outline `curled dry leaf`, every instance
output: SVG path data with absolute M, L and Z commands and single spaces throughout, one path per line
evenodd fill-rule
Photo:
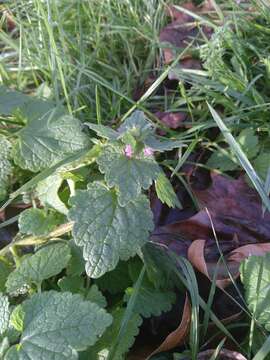
M 240 262 L 251 255 L 262 256 L 269 252 L 270 252 L 270 243 L 263 243 L 261 244 L 253 244 L 242 246 L 232 251 L 229 255 L 228 260 L 231 261 Z
M 204 254 L 205 242 L 207 241 L 198 239 L 198 240 L 193 241 L 188 250 L 188 258 L 189 260 L 196 269 L 202 273 L 210 280 L 211 280 L 211 278 L 209 274 L 207 265 L 205 259 Z M 224 278 L 220 279 L 221 272 L 220 269 L 224 271 L 223 267 L 225 266 L 221 263 L 218 269 L 218 273 L 216 283 L 217 286 L 222 289 L 229 285 L 231 282 L 230 278 Z M 230 271 L 234 270 L 236 270 L 231 268 L 230 264 L 228 264 Z M 238 272 L 234 275 L 238 276 Z
M 190 325 L 191 319 L 191 307 L 189 299 L 187 295 L 186 296 L 182 318 L 180 324 L 176 330 L 169 334 L 160 346 L 150 354 L 147 358 L 147 360 L 149 359 L 155 354 L 162 352 L 168 351 L 183 344 L 189 332 Z
M 261 244 L 252 244 L 240 247 L 234 250 L 228 254 L 227 259 L 227 265 L 230 272 L 235 279 L 239 276 L 239 266 L 240 262 L 249 256 L 254 255 L 258 256 L 262 256 L 268 252 L 270 252 L 270 243 L 265 243 Z M 202 273 L 210 280 L 213 278 L 210 274 L 214 273 L 217 265 L 214 263 L 206 263 L 204 253 L 205 245 L 206 241 L 198 239 L 198 240 L 193 241 L 188 250 L 188 259 L 196 269 Z M 217 277 L 216 284 L 219 288 L 223 289 L 231 283 L 226 266 L 221 262 L 217 271 Z
M 241 354 L 237 352 L 226 349 L 222 349 L 219 353 L 218 355 L 218 359 L 223 360 L 246 360 L 248 359 Z M 214 349 L 210 350 L 207 350 L 198 354 L 197 359 L 200 360 L 209 360 L 216 350 Z

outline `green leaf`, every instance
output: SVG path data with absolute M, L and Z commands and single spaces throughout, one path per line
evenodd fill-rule
M 85 261 L 84 261 L 82 248 L 78 247 L 75 243 L 73 239 L 69 241 L 69 242 L 71 253 L 71 258 L 68 264 L 66 269 L 67 275 L 71 276 L 75 276 L 80 275 L 85 271 Z
M 65 115 L 59 117 L 56 113 L 53 112 L 47 116 L 47 114 L 31 122 L 22 129 L 18 134 L 19 139 L 16 142 L 13 155 L 16 162 L 21 168 L 37 172 L 45 168 L 53 166 L 58 162 L 78 151 L 85 149 L 89 146 L 89 141 L 87 136 L 82 131 L 80 121 L 71 116 Z
M 267 176 L 268 170 L 270 167 L 270 152 L 263 152 L 255 159 L 254 163 L 254 167 L 256 171 L 263 180 L 265 180 Z
M 144 140 L 144 144 L 149 147 L 153 150 L 160 152 L 168 151 L 172 150 L 176 148 L 179 148 L 183 146 L 183 141 L 172 140 L 168 139 L 157 138 L 156 136 L 149 136 Z
M 22 308 L 25 313 L 23 331 L 18 347 L 9 351 L 6 359 L 13 360 L 17 358 L 19 360 L 34 359 L 45 360 L 69 360 L 78 358 L 77 351 L 81 351 L 94 344 L 97 340 L 111 323 L 112 319 L 110 315 L 96 305 L 82 299 L 81 295 L 73 295 L 70 293 L 58 293 L 54 291 L 50 291 L 39 294 L 35 294 L 29 299 L 23 302 Z M 15 353 L 17 357 L 12 357 Z
M 37 196 L 43 206 L 48 206 L 53 208 L 59 212 L 65 215 L 67 214 L 68 210 L 64 203 L 61 201 L 58 195 L 58 192 L 63 182 L 63 178 L 58 174 L 53 174 L 55 175 L 50 176 L 44 180 L 38 183 L 36 190 L 37 194 Z
M 252 360 L 268 360 L 270 355 L 270 336 L 268 336 L 268 337 L 262 346 L 258 351 L 255 356 L 254 356 Z
M 12 312 L 10 318 L 10 323 L 13 327 L 15 329 L 19 332 L 21 333 L 23 330 L 23 325 L 24 317 L 25 315 L 21 303 L 20 305 L 16 306 L 14 310 Z
M 70 292 L 74 294 L 80 294 L 87 300 L 98 305 L 102 308 L 104 308 L 107 306 L 107 302 L 105 297 L 104 297 L 102 293 L 94 283 L 87 292 L 86 294 L 86 290 L 84 286 L 84 280 L 82 277 L 78 276 L 68 277 L 68 276 L 62 278 L 58 280 L 58 285 L 63 292 Z
M 13 91 L 2 85 L 0 87 L 0 111 L 1 115 L 10 115 L 16 110 L 23 106 L 29 101 L 29 97 L 28 96 L 17 91 Z
M 11 156 L 12 145 L 11 144 L 8 140 L 7 138 L 0 134 L 0 201 L 4 199 L 6 197 L 8 188 L 9 188 L 10 179 L 12 175 L 13 171 L 13 166 L 10 160 Z
M 242 130 L 238 136 L 237 138 L 239 143 L 243 150 L 246 154 L 249 159 L 250 159 L 254 158 L 257 154 L 259 150 L 258 141 L 258 136 L 256 136 L 254 130 L 251 128 L 247 128 L 243 130 Z
M 107 306 L 107 302 L 105 297 L 102 293 L 98 288 L 95 284 L 91 286 L 86 296 L 86 300 L 88 300 L 92 302 L 97 304 L 98 305 L 102 308 L 104 308 Z
M 157 195 L 161 202 L 172 208 L 177 207 L 181 209 L 182 209 L 181 203 L 180 202 L 176 194 L 175 193 L 173 188 L 170 182 L 163 172 L 161 173 L 155 182 L 155 187 Z
M 158 290 L 153 287 L 149 282 L 145 281 L 141 287 L 140 286 L 139 292 L 137 296 L 135 305 L 133 311 L 137 313 L 146 318 L 153 316 L 159 316 L 162 312 L 166 312 L 172 309 L 172 305 L 176 299 L 174 292 L 170 291 Z M 126 294 L 124 299 L 127 303 L 135 289 L 131 288 L 126 289 Z
M 120 308 L 112 311 L 113 321 L 111 326 L 106 330 L 104 334 L 98 342 L 87 352 L 87 356 L 89 356 L 84 359 L 96 359 L 103 360 L 107 359 L 108 354 L 115 339 L 117 338 L 125 312 L 126 309 Z M 127 325 L 124 337 L 121 338 L 121 344 L 116 353 L 113 360 L 122 360 L 130 348 L 134 343 L 135 339 L 139 332 L 139 329 L 142 323 L 142 318 L 137 314 L 133 314 L 130 320 Z
M 171 259 L 166 249 L 165 249 L 157 243 L 149 242 L 142 249 L 143 257 L 146 268 L 147 274 L 148 279 L 154 284 L 155 288 L 160 289 L 166 290 L 170 289 L 179 288 L 180 284 L 176 274 L 177 268 L 175 264 Z
M 23 93 L 9 89 L 1 84 L 0 89 L 0 114 L 5 115 L 13 115 L 16 111 L 20 111 L 22 115 L 28 119 L 28 120 L 32 120 L 37 118 L 43 115 L 48 112 L 53 108 L 55 108 L 55 104 L 53 101 L 43 100 L 39 98 L 23 94 Z M 64 112 L 64 107 L 59 107 L 62 113 Z
M 8 328 L 9 324 L 10 311 L 9 310 L 9 302 L 8 297 L 1 294 L 0 295 L 0 335 L 3 335 Z
M 58 280 L 58 283 L 57 283 L 61 290 L 61 291 L 65 292 L 67 291 L 73 293 L 81 293 L 81 295 L 84 291 L 84 280 L 82 277 L 78 276 L 66 276 L 68 277 L 64 277 Z
M 0 256 L 0 292 L 4 292 L 6 290 L 5 288 L 5 284 L 8 277 L 12 270 L 12 266 L 9 264 L 5 258 L 1 258 Z
M 124 292 L 126 288 L 132 285 L 132 281 L 131 279 L 128 275 L 128 263 L 123 261 L 119 261 L 119 262 L 114 270 L 106 273 L 101 277 L 96 280 L 96 282 L 101 290 L 103 291 L 107 291 L 111 294 L 115 294 Z
M 105 146 L 101 154 L 97 159 L 100 171 L 105 174 L 105 179 L 109 187 L 113 187 L 116 186 L 120 193 L 119 196 L 119 205 L 125 206 L 130 201 L 136 198 L 140 193 L 142 188 L 146 190 L 150 187 L 153 181 L 157 179 L 161 171 L 155 159 L 151 156 L 144 156 L 143 151 L 133 155 L 135 156 L 130 158 L 125 155 L 123 146 Z
M 207 166 L 214 169 L 218 169 L 225 172 L 228 171 L 233 171 L 237 169 L 238 169 L 239 165 L 236 159 L 231 153 L 224 149 L 222 149 L 222 151 L 217 150 L 212 154 L 207 162 Z
M 17 346 L 11 346 L 7 352 L 6 352 L 4 360 L 25 360 L 22 358 L 20 359 L 19 357 L 19 353 L 17 351 Z
M 9 340 L 8 337 L 4 337 L 2 341 L 0 343 L 0 359 L 4 359 L 4 357 L 6 353 L 10 346 Z
M 245 296 L 249 309 L 254 313 L 256 320 L 263 324 L 268 331 L 270 330 L 270 306 L 269 301 L 270 293 L 270 289 L 269 285 L 270 281 L 270 254 L 266 254 L 265 256 L 251 256 L 246 259 L 241 265 L 240 270 L 241 275 L 241 279 L 244 285 L 245 291 Z
M 239 166 L 236 156 L 232 152 L 227 149 L 223 149 L 221 148 L 213 153 L 207 162 L 207 166 L 212 168 L 219 169 L 222 171 L 232 171 L 236 170 Z M 258 142 L 258 138 L 255 134 L 253 129 L 247 128 L 240 132 L 237 138 L 239 144 L 242 148 L 243 151 L 249 159 L 253 159 L 257 154 L 259 150 Z
M 220 117 L 218 113 L 208 104 L 208 106 L 213 117 L 218 126 L 229 145 L 231 150 L 238 160 L 240 164 L 246 172 L 252 183 L 259 194 L 266 209 L 270 210 L 270 202 L 269 197 L 265 190 L 264 185 L 260 178 L 257 174 L 254 169 L 241 147 L 232 135 L 226 125 Z
M 89 128 L 97 133 L 100 137 L 105 138 L 111 140 L 117 140 L 120 134 L 116 131 L 107 126 L 90 123 L 85 123 Z
M 252 352 L 254 355 L 258 353 L 259 351 L 263 346 L 269 335 L 269 333 L 265 331 L 266 330 L 257 326 L 255 326 L 253 331 L 252 348 Z M 264 360 L 270 360 L 270 355 L 268 355 L 264 357 Z M 246 340 L 248 343 L 248 336 Z M 254 359 L 255 358 L 251 359 L 254 360 Z
M 136 110 L 138 111 L 134 111 L 132 115 L 127 118 L 124 122 L 119 128 L 118 130 L 121 135 L 118 137 L 120 138 L 128 133 L 134 137 L 138 140 L 142 140 L 149 135 L 154 133 L 154 128 L 152 124 L 147 119 L 142 111 Z
M 115 191 L 109 190 L 106 186 L 99 182 L 89 183 L 87 190 L 78 190 L 70 202 L 72 207 L 69 213 L 69 219 L 74 222 L 73 231 L 74 239 L 77 245 L 83 247 L 83 255 L 86 262 L 86 271 L 89 277 L 98 278 L 108 271 L 113 270 L 120 259 L 126 260 L 130 257 L 135 255 L 142 245 L 148 241 L 149 232 L 153 229 L 153 221 L 148 199 L 143 195 L 138 196 L 134 201 L 129 203 L 124 208 L 119 205 Z
M 7 292 L 12 293 L 17 293 L 20 289 L 26 285 L 37 284 L 35 285 L 41 284 L 42 281 L 60 273 L 67 265 L 70 259 L 70 249 L 68 245 L 64 243 L 55 243 L 42 248 L 33 255 L 26 257 L 14 271 L 10 274 L 6 283 Z
M 20 213 L 18 221 L 19 231 L 24 234 L 39 236 L 42 235 L 46 235 L 53 230 L 58 223 L 58 219 L 55 213 L 48 214 L 45 210 L 41 209 L 33 208 L 29 208 L 31 209 L 27 209 Z

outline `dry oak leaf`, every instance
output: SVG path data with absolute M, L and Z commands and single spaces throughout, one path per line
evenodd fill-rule
M 198 239 L 198 240 L 193 241 L 188 250 L 188 259 L 195 268 L 202 273 L 211 281 L 211 277 L 212 278 L 209 274 L 208 268 L 205 259 L 204 253 L 205 243 L 207 241 Z M 216 286 L 222 289 L 229 285 L 231 282 L 230 277 L 229 279 L 228 274 L 226 278 L 219 279 L 221 270 L 223 266 L 222 262 L 219 266 L 218 271 L 218 277 L 216 280 Z M 238 267 L 236 272 L 235 276 L 238 276 Z M 230 273 L 233 269 L 230 268 Z M 219 265 L 214 264 L 217 266 Z

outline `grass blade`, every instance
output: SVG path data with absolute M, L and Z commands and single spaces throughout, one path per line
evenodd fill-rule
M 252 360 L 262 360 L 266 358 L 266 357 L 270 352 L 270 335 L 266 340 L 263 345 L 255 356 Z
M 251 181 L 258 192 L 261 198 L 263 203 L 268 211 L 270 212 L 270 202 L 269 197 L 266 191 L 265 192 L 265 187 L 262 181 L 259 177 L 248 159 L 243 151 L 240 146 L 234 138 L 225 124 L 222 120 L 217 112 L 208 104 L 208 106 L 213 117 L 213 118 L 217 124 L 229 145 L 231 149 L 238 159 L 241 165 L 246 172 Z
M 126 328 L 133 314 L 134 314 L 133 311 L 139 291 L 145 274 L 146 268 L 145 264 L 142 269 L 134 287 L 134 291 L 131 296 L 129 301 L 128 302 L 126 310 L 121 325 L 118 335 L 110 352 L 107 360 L 117 360 L 114 355 L 116 354 L 119 347 L 124 336 L 123 336 L 126 330 Z

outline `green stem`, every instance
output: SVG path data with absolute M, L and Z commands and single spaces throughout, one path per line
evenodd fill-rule
M 40 237 L 34 236 L 30 236 L 22 238 L 19 238 L 17 241 L 16 238 L 9 244 L 2 249 L 0 251 L 0 256 L 2 256 L 6 254 L 14 245 L 19 246 L 28 246 L 41 244 L 53 239 L 57 238 L 71 231 L 73 227 L 73 222 L 71 222 L 61 225 L 51 232 L 46 236 Z

